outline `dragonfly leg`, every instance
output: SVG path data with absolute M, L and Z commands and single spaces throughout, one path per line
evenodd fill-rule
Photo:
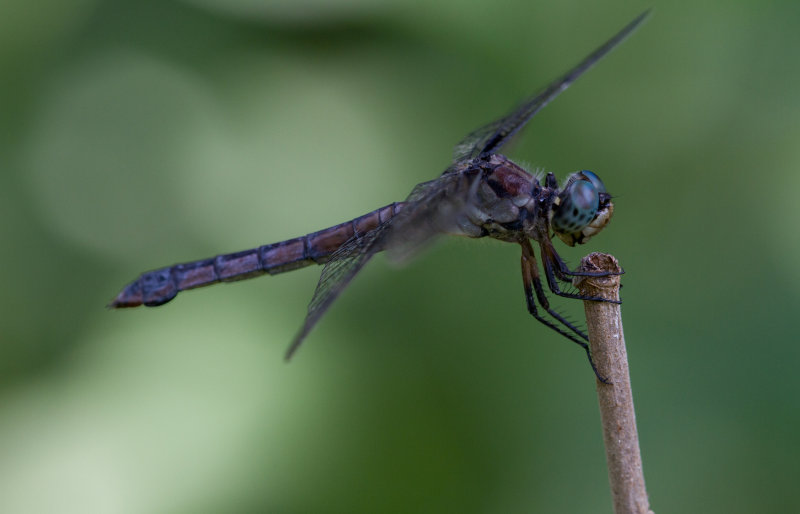
M 540 242 L 544 271 L 550 290 L 556 295 L 561 297 L 584 300 L 607 302 L 621 304 L 620 300 L 612 300 L 600 297 L 584 295 L 562 291 L 558 284 L 558 280 L 571 283 L 569 276 L 606 276 L 614 274 L 623 274 L 624 270 L 619 273 L 599 272 L 571 272 L 564 262 L 557 253 L 548 240 L 544 239 L 545 242 Z
M 606 384 L 610 383 L 607 379 L 599 374 L 592 357 L 588 343 L 588 338 L 586 334 L 550 307 L 549 302 L 544 292 L 540 278 L 534 251 L 529 241 L 526 239 L 521 241 L 522 251 L 521 264 L 526 301 L 529 313 L 538 321 L 574 342 L 583 348 L 587 355 L 590 364 L 598 380 Z M 539 314 L 536 304 L 537 299 L 542 308 L 551 316 L 573 333 L 571 333 Z
M 621 275 L 626 272 L 622 269 L 618 272 L 598 271 L 572 271 L 560 257 L 550 243 L 547 249 L 543 249 L 543 255 L 549 255 L 554 265 L 553 270 L 557 278 L 562 281 L 571 283 L 571 277 L 579 276 L 598 277 L 603 277 L 613 275 Z

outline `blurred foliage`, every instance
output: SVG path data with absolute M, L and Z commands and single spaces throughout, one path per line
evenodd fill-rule
M 616 215 L 609 228 L 585 247 L 563 251 L 572 264 L 589 251 L 613 252 L 624 266 L 624 313 L 647 483 L 655 512 L 790 512 L 800 510 L 795 481 L 800 454 L 794 429 L 800 420 L 797 330 L 792 320 L 800 303 L 799 238 L 800 90 L 800 5 L 789 1 L 595 2 L 300 0 L 186 0 L 182 1 L 8 0 L 0 18 L 0 242 L 0 512 L 86 513 L 269 512 L 610 512 L 593 376 L 580 350 L 538 324 L 525 313 L 517 248 L 497 242 L 446 240 L 401 271 L 376 258 L 324 319 L 290 366 L 281 355 L 302 320 L 318 274 L 313 269 L 186 293 L 164 308 L 111 312 L 102 308 L 121 286 L 146 269 L 286 239 L 337 223 L 404 197 L 416 183 L 435 177 L 448 163 L 451 147 L 466 133 L 497 116 L 572 65 L 648 6 L 655 13 L 638 33 L 542 112 L 505 153 L 520 162 L 564 176 L 575 169 L 592 168 L 616 197 Z M 577 318 L 580 302 L 561 302 Z

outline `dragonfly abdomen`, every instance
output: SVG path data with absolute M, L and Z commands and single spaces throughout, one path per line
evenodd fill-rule
M 171 266 L 143 273 L 138 279 L 126 286 L 110 304 L 111 308 L 135 307 L 141 305 L 153 307 L 169 302 L 181 291 L 209 285 L 220 282 L 233 282 L 267 274 L 273 275 L 305 267 L 314 264 L 325 264 L 339 247 L 353 237 L 362 235 L 376 228 L 396 215 L 405 203 L 393 203 L 347 222 L 296 238 L 243 251 L 219 255 L 215 257 Z

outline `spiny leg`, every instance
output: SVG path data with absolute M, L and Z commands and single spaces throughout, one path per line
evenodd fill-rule
M 594 277 L 603 277 L 611 275 L 621 275 L 625 273 L 624 270 L 618 272 L 600 271 L 572 271 L 560 257 L 548 240 L 547 250 L 543 249 L 543 255 L 548 254 L 551 258 L 554 265 L 554 272 L 557 278 L 562 281 L 571 283 L 571 277 L 579 276 Z
M 576 334 L 582 339 L 588 341 L 586 334 L 571 323 L 550 307 L 549 300 L 544 291 L 539 274 L 534 251 L 528 240 L 522 243 L 523 251 L 522 259 L 523 273 L 523 279 L 526 293 L 526 297 L 531 304 L 529 308 L 537 309 L 536 308 L 531 290 L 531 285 L 539 303 L 549 314 L 563 325 Z
M 545 276 L 549 287 L 553 294 L 561 297 L 584 300 L 597 301 L 621 304 L 621 300 L 612 300 L 600 297 L 583 295 L 574 293 L 570 293 L 562 291 L 556 279 L 571 283 L 567 276 L 584 276 L 601 277 L 618 273 L 600 272 L 571 272 L 564 262 L 556 252 L 549 240 L 540 241 L 540 245 Z
M 580 330 L 552 309 L 542 287 L 535 256 L 533 249 L 529 241 L 526 239 L 520 242 L 522 249 L 521 265 L 523 278 L 523 283 L 527 306 L 530 314 L 538 321 L 564 336 L 582 347 L 586 353 L 590 364 L 598 380 L 606 384 L 610 383 L 606 378 L 599 374 L 592 357 L 588 342 L 588 337 Z M 581 339 L 563 329 L 548 319 L 539 314 L 534 297 L 534 289 L 539 303 L 549 314 L 563 325 L 577 334 Z

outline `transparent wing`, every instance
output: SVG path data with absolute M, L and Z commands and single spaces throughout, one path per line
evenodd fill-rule
M 473 158 L 483 154 L 488 154 L 496 152 L 538 112 L 567 88 L 578 78 L 629 36 L 647 17 L 651 11 L 647 10 L 641 14 L 610 39 L 573 68 L 532 97 L 524 102 L 516 109 L 506 116 L 475 130 L 458 143 L 454 149 L 454 161 L 460 161 Z
M 369 260 L 379 249 L 379 245 L 389 228 L 391 219 L 373 230 L 361 236 L 352 238 L 338 249 L 324 266 L 314 294 L 308 307 L 308 311 L 303 326 L 290 345 L 285 356 L 286 360 L 290 359 L 307 335 L 339 295 Z
M 408 205 L 414 207 L 402 210 L 396 218 L 392 220 L 391 227 L 386 236 L 385 248 L 391 261 L 398 263 L 405 263 L 418 254 L 432 242 L 436 236 L 443 234 L 460 235 L 470 235 L 464 229 L 470 226 L 469 219 L 470 210 L 475 203 L 475 188 L 478 184 L 480 169 L 472 169 L 464 171 L 447 171 L 437 179 L 416 185 L 407 199 Z
M 285 358 L 290 359 L 305 338 L 336 299 L 374 254 L 386 249 L 391 252 L 395 260 L 404 260 L 415 254 L 438 234 L 456 232 L 458 228 L 457 220 L 462 216 L 466 206 L 469 202 L 470 188 L 463 189 L 463 184 L 476 183 L 477 173 L 446 172 L 437 179 L 417 185 L 412 191 L 403 207 L 395 216 L 368 233 L 350 239 L 337 250 L 323 267 L 320 278 L 309 306 L 304 324 L 287 351 Z

